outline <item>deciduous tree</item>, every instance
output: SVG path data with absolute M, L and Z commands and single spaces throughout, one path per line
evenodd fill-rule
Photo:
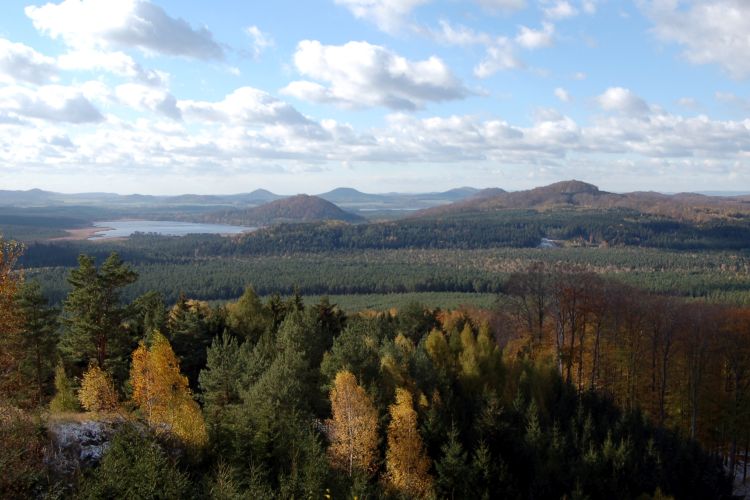
M 425 451 L 422 440 L 417 427 L 417 414 L 413 407 L 412 395 L 407 389 L 396 388 L 396 402 L 389 407 L 391 420 L 388 427 L 386 460 L 387 474 L 387 480 L 393 489 L 407 496 L 424 498 L 431 494 L 433 486 L 433 480 L 429 473 L 431 462 Z
M 328 450 L 331 461 L 334 467 L 346 471 L 350 478 L 356 469 L 371 474 L 376 467 L 378 436 L 378 418 L 377 411 L 371 399 L 362 387 L 358 385 L 355 377 L 350 371 L 342 371 L 337 374 L 330 394 L 332 417 L 328 422 L 331 443 Z

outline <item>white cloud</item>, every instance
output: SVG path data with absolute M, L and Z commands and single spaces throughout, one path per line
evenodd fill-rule
M 440 43 L 448 45 L 466 46 L 477 45 L 490 45 L 494 38 L 486 33 L 476 31 L 463 25 L 454 26 L 445 20 L 439 20 L 440 31 L 428 31 L 431 37 Z
M 140 83 L 152 86 L 166 86 L 169 75 L 163 71 L 145 69 L 130 56 L 120 51 L 106 51 L 90 48 L 77 49 L 58 56 L 57 63 L 60 69 L 67 70 L 84 70 L 88 71 L 97 70 L 110 72 L 116 75 L 132 79 Z
M 177 102 L 174 96 L 165 91 L 144 85 L 132 83 L 118 85 L 115 90 L 115 95 L 120 102 L 135 109 L 142 110 L 147 110 L 161 114 L 175 120 L 182 120 L 181 112 L 177 106 Z
M 716 92 L 715 95 L 716 100 L 731 107 L 734 110 L 746 113 L 750 112 L 750 99 L 742 97 L 730 92 Z
M 547 18 L 555 20 L 561 20 L 573 17 L 577 15 L 578 11 L 571 3 L 566 0 L 542 0 L 543 8 L 542 6 L 542 11 Z
M 37 30 L 54 38 L 61 38 L 70 46 L 79 50 L 122 48 L 137 48 L 147 54 L 161 54 L 205 60 L 220 60 L 224 58 L 224 51 L 205 27 L 193 28 L 184 20 L 171 17 L 160 7 L 145 0 L 64 0 L 58 4 L 48 3 L 42 6 L 27 6 L 25 12 Z
M 649 107 L 645 101 L 630 90 L 622 87 L 610 87 L 603 94 L 597 97 L 597 100 L 602 109 L 606 111 L 615 111 L 633 115 L 639 115 L 649 112 Z
M 541 30 L 534 30 L 525 26 L 520 26 L 518 35 L 515 38 L 516 43 L 522 47 L 530 50 L 552 46 L 554 34 L 554 25 L 547 22 L 543 22 Z
M 178 101 L 177 106 L 186 119 L 233 124 L 243 124 L 248 125 L 257 124 L 272 125 L 276 124 L 293 125 L 304 125 L 312 123 L 288 103 L 280 100 L 261 90 L 250 87 L 240 87 L 229 94 L 221 101 L 216 102 L 204 101 L 182 100 Z
M 246 28 L 245 32 L 251 39 L 251 47 L 253 56 L 256 60 L 260 58 L 262 52 L 268 48 L 273 47 L 275 43 L 272 37 L 268 34 L 261 31 L 257 26 L 253 25 Z
M 375 24 L 383 31 L 391 33 L 398 31 L 403 26 L 405 18 L 409 16 L 414 9 L 421 5 L 428 3 L 431 0 L 335 0 L 336 4 L 346 7 L 356 18 L 366 20 Z
M 595 14 L 597 10 L 597 6 L 598 0 L 582 0 L 582 4 L 581 5 L 583 10 L 586 14 L 591 15 Z
M 104 121 L 104 118 L 96 107 L 85 97 L 80 89 L 58 85 L 52 85 L 42 86 L 35 90 L 13 85 L 0 88 L 0 111 L 16 116 L 39 119 L 54 122 L 64 122 L 76 124 Z
M 423 107 L 426 103 L 458 99 L 466 96 L 468 92 L 441 59 L 434 56 L 422 61 L 410 61 L 384 47 L 363 42 L 352 42 L 338 46 L 323 45 L 318 41 L 306 40 L 299 43 L 294 58 L 295 67 L 301 75 L 320 81 L 327 85 L 309 81 L 295 81 L 282 89 L 282 93 L 306 100 L 317 102 L 330 102 L 348 108 L 359 108 L 381 106 L 393 109 L 415 109 Z
M 474 74 L 479 78 L 486 78 L 502 70 L 524 68 L 524 64 L 516 57 L 512 41 L 504 37 L 497 37 L 494 41 L 487 49 L 485 56 L 479 64 L 474 67 Z
M 643 0 L 640 5 L 654 24 L 654 33 L 662 40 L 679 44 L 684 48 L 683 56 L 690 62 L 696 64 L 719 64 L 732 78 L 743 79 L 750 77 L 750 37 L 748 33 L 750 29 L 750 2 L 743 0 L 693 0 L 689 2 L 681 0 Z
M 554 90 L 554 95 L 561 101 L 566 103 L 571 102 L 572 99 L 569 93 L 563 88 L 559 87 Z
M 22 81 L 37 84 L 46 83 L 56 78 L 57 72 L 54 59 L 46 56 L 26 45 L 12 42 L 6 39 L 0 38 L 0 81 L 11 82 Z

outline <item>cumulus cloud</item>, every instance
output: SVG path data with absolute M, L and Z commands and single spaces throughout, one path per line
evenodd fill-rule
M 325 84 L 305 80 L 292 82 L 283 89 L 282 93 L 301 99 L 317 102 L 330 102 L 346 108 L 359 108 L 381 106 L 393 109 L 410 110 L 421 108 L 428 102 L 444 101 L 463 98 L 468 92 L 443 61 L 434 56 L 422 61 L 411 61 L 384 47 L 363 42 L 351 42 L 339 46 L 325 45 L 313 40 L 306 40 L 299 43 L 293 60 L 298 73 Z
M 39 119 L 54 122 L 65 122 L 75 124 L 90 123 L 103 121 L 104 118 L 97 108 L 84 96 L 80 89 L 57 85 L 47 85 L 34 90 L 19 86 L 13 86 L 0 87 L 0 111 L 16 116 Z
M 269 34 L 262 32 L 257 26 L 253 25 L 245 29 L 246 34 L 251 38 L 251 47 L 253 56 L 255 59 L 259 59 L 263 51 L 274 46 L 275 42 Z
M 542 0 L 542 12 L 547 18 L 555 20 L 561 20 L 573 17 L 578 15 L 578 11 L 568 0 Z
M 180 110 L 177 106 L 177 102 L 174 96 L 165 91 L 144 85 L 132 83 L 118 85 L 115 90 L 115 95 L 120 102 L 132 108 L 139 110 L 146 110 L 161 114 L 174 120 L 181 120 L 182 116 Z
M 383 31 L 391 33 L 395 32 L 402 28 L 405 20 L 416 7 L 427 3 L 431 0 L 335 0 L 336 4 L 346 7 L 356 18 L 366 20 L 375 24 Z
M 744 79 L 750 76 L 750 37 L 748 31 L 750 24 L 750 3 L 745 0 L 694 0 L 689 2 L 682 0 L 650 0 L 641 2 L 644 11 L 654 24 L 654 32 L 661 40 L 678 44 L 684 48 L 683 55 L 690 62 L 696 64 L 718 64 L 733 78 Z
M 525 26 L 520 26 L 518 35 L 516 36 L 515 40 L 520 46 L 530 50 L 552 46 L 554 34 L 554 25 L 547 22 L 543 22 L 541 30 L 534 30 Z
M 524 67 L 524 64 L 516 57 L 513 42 L 506 37 L 497 37 L 487 49 L 484 58 L 474 67 L 474 74 L 479 78 L 486 78 L 502 70 L 515 69 Z
M 42 6 L 27 6 L 25 12 L 37 30 L 55 39 L 60 38 L 68 45 L 77 49 L 137 48 L 147 54 L 160 54 L 206 60 L 221 60 L 225 57 L 222 47 L 215 41 L 211 32 L 206 27 L 194 28 L 184 20 L 171 17 L 160 7 L 145 0 L 64 0 L 59 3 L 48 3 Z
M 440 30 L 426 30 L 432 38 L 440 43 L 447 45 L 467 46 L 476 45 L 492 45 L 493 37 L 486 33 L 476 31 L 468 27 L 461 25 L 454 26 L 449 22 L 445 20 L 439 20 Z
M 43 55 L 27 45 L 12 42 L 6 39 L 0 38 L 0 81 L 13 82 L 27 82 L 35 84 L 47 83 L 57 77 L 57 70 L 54 59 Z
M 554 95 L 561 101 L 566 103 L 571 102 L 572 99 L 569 93 L 563 88 L 559 87 L 554 90 Z
M 120 51 L 105 51 L 88 48 L 86 49 L 77 49 L 58 56 L 57 61 L 59 69 L 68 70 L 106 71 L 116 75 L 134 80 L 140 83 L 152 86 L 166 86 L 168 79 L 168 74 L 162 71 L 145 69 L 130 56 Z
M 607 89 L 604 93 L 597 97 L 597 101 L 601 108 L 606 111 L 614 111 L 634 115 L 641 115 L 649 111 L 649 107 L 645 101 L 630 90 L 622 87 L 612 87 Z
M 177 106 L 185 118 L 201 121 L 219 122 L 229 124 L 259 124 L 272 125 L 276 124 L 293 125 L 301 125 L 310 124 L 310 121 L 289 104 L 276 98 L 264 91 L 250 87 L 240 87 L 229 94 L 220 102 L 184 100 L 178 101 Z

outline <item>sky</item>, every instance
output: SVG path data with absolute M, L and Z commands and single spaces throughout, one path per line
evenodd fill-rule
M 0 23 L 0 189 L 43 189 L 64 192 L 104 192 L 158 194 L 248 192 L 261 187 L 282 194 L 322 192 L 345 185 L 367 192 L 427 192 L 464 186 L 524 189 L 568 179 L 584 180 L 610 191 L 750 191 L 750 0 L 276 0 L 272 1 L 72 0 L 49 2 L 2 0 Z

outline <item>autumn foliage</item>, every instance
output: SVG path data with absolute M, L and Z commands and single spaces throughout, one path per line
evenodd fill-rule
M 424 498 L 430 495 L 433 485 L 433 480 L 429 473 L 431 462 L 424 448 L 422 440 L 417 427 L 417 414 L 413 407 L 412 394 L 407 390 L 399 387 L 396 391 L 396 402 L 389 407 L 391 420 L 388 429 L 386 460 L 387 471 L 386 480 L 394 490 L 410 497 Z
M 108 374 L 97 365 L 92 364 L 84 374 L 81 383 L 81 387 L 78 392 L 78 398 L 83 408 L 88 411 L 95 412 L 107 412 L 116 410 L 118 405 L 118 397 L 112 381 Z
M 132 387 L 132 399 L 141 410 L 148 423 L 157 428 L 165 428 L 190 446 L 200 448 L 207 442 L 207 432 L 200 408 L 193 398 L 186 377 L 180 373 L 179 362 L 168 340 L 161 334 L 157 332 L 153 334 L 150 349 L 143 341 L 132 355 L 132 363 L 130 373 L 130 380 Z
M 341 371 L 336 376 L 333 388 L 330 393 L 330 397 L 333 417 L 328 422 L 331 443 L 328 449 L 329 456 L 332 464 L 335 468 L 346 471 L 350 477 L 356 469 L 371 474 L 376 466 L 378 438 L 378 416 L 377 411 L 371 399 L 362 387 L 357 384 L 356 378 L 350 371 Z

